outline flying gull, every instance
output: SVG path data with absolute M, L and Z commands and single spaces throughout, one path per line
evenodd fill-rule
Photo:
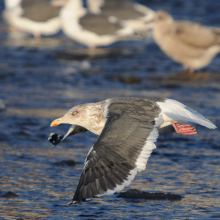
M 220 28 L 214 27 L 208 27 L 200 25 L 200 24 L 187 21 L 175 21 L 170 14 L 164 11 L 158 11 L 155 16 L 153 20 L 154 25 L 153 36 L 156 42 L 161 49 L 164 53 L 175 61 L 184 65 L 184 69 L 190 71 L 188 72 L 193 73 L 195 69 L 199 69 L 204 67 L 208 65 L 220 50 Z
M 127 26 L 131 28 L 137 33 L 148 30 L 148 29 L 152 27 L 152 25 L 146 23 L 153 19 L 155 12 L 151 9 L 143 5 L 136 3 L 133 2 L 129 0 L 87 0 L 87 5 L 90 12 L 96 14 L 101 14 L 101 13 L 108 17 L 109 20 L 117 21 L 121 23 L 125 26 Z
M 172 124 L 178 134 L 192 135 L 197 133 L 195 128 L 190 125 L 180 125 L 176 123 L 180 120 L 196 123 L 211 129 L 217 128 L 213 123 L 194 110 L 177 101 L 171 99 L 139 97 L 125 97 L 123 98 L 112 98 L 101 102 L 79 105 L 72 108 L 62 117 L 55 120 L 51 123 L 51 126 L 56 126 L 63 123 L 72 124 L 67 134 L 63 137 L 52 133 L 48 140 L 54 145 L 58 143 L 68 136 L 78 133 L 90 131 L 100 136 L 90 150 L 86 158 L 84 167 L 74 196 L 72 200 L 71 204 L 83 201 L 88 201 L 94 198 L 106 195 L 110 195 L 122 190 L 124 187 L 129 185 L 137 173 L 145 170 L 148 159 L 150 157 L 152 150 L 156 148 L 155 143 L 158 137 L 158 129 L 165 126 Z
M 5 9 L 3 13 L 4 20 L 8 23 L 12 30 L 20 31 L 31 34 L 35 36 L 35 38 L 39 38 L 43 35 L 53 35 L 57 33 L 61 30 L 61 20 L 59 16 L 59 12 L 61 7 L 65 2 L 67 0 L 53 0 L 53 2 L 46 0 L 5 0 Z
M 109 45 L 121 39 L 125 36 L 129 36 L 133 34 L 133 30 L 129 27 L 123 26 L 118 22 L 109 22 L 108 18 L 104 14 L 97 15 L 89 13 L 82 5 L 82 1 L 78 0 L 68 0 L 64 7 L 61 9 L 62 29 L 65 35 L 68 37 L 81 44 L 83 44 L 91 48 L 94 48 L 98 46 L 104 46 Z

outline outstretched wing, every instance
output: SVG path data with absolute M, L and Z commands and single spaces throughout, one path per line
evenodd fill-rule
M 96 142 L 89 152 L 85 162 L 85 165 L 72 202 L 69 204 L 90 200 L 95 197 L 100 197 L 104 195 L 110 195 L 123 189 L 124 187 L 129 185 L 134 178 L 137 172 L 139 172 L 145 169 L 147 161 L 152 151 L 156 147 L 154 143 L 158 136 L 158 132 L 156 126 L 158 116 L 161 110 L 160 109 L 155 102 L 150 101 L 146 101 L 143 108 L 142 104 L 128 103 L 113 103 L 108 106 L 107 120 L 104 129 Z

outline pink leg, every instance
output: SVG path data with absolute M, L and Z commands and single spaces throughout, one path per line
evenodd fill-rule
M 194 68 L 191 68 L 190 66 L 189 71 L 189 75 L 193 75 L 194 73 Z
M 16 34 L 19 32 L 18 29 L 17 29 L 14 27 L 10 27 L 10 29 L 11 33 Z
M 94 50 L 96 49 L 96 46 L 94 45 L 89 45 L 89 49 Z
M 188 67 L 188 66 L 184 64 L 183 66 L 184 72 L 187 72 L 189 68 Z
M 41 35 L 39 33 L 35 33 L 34 36 L 36 40 L 40 40 L 41 39 Z
M 194 127 L 190 125 L 180 125 L 176 123 L 172 122 L 171 122 L 175 130 L 178 134 L 191 135 L 197 134 L 195 127 Z

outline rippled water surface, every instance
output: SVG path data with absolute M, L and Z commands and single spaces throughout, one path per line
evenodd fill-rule
M 121 96 L 158 96 L 176 99 L 196 109 L 220 127 L 220 118 L 219 114 L 220 104 L 220 56 L 218 55 L 208 67 L 197 72 L 193 78 L 188 78 L 181 74 L 182 67 L 165 56 L 151 40 L 133 41 L 117 43 L 108 48 L 98 49 L 95 53 L 104 53 L 104 56 L 87 56 L 88 52 L 84 47 L 78 45 L 67 39 L 61 34 L 53 38 L 44 38 L 39 41 L 30 38 L 26 40 L 12 40 L 7 37 L 7 28 L 2 21 L 0 25 L 0 85 L 1 91 L 0 96 L 7 108 L 0 113 L 0 220 L 11 219 L 135 219 L 220 219 L 220 136 L 219 129 L 209 130 L 197 125 L 198 135 L 194 136 L 188 136 L 178 135 L 168 128 L 160 135 L 157 146 L 150 158 L 146 170 L 138 174 L 130 186 L 122 190 L 136 189 L 146 192 L 178 195 L 182 198 L 178 200 L 143 199 L 119 198 L 118 194 L 96 199 L 90 202 L 71 206 L 67 205 L 71 200 L 77 185 L 87 153 L 97 138 L 94 134 L 86 133 L 70 137 L 56 147 L 52 147 L 46 139 L 51 132 L 65 133 L 69 126 L 61 125 L 53 129 L 49 127 L 52 120 L 63 115 L 70 107 L 82 103 L 99 101 L 110 97 Z M 173 14 L 176 19 L 188 19 L 200 22 L 204 24 L 220 27 L 219 1 L 174 0 L 170 1 L 142 1 L 154 10 L 161 9 L 167 10 Z

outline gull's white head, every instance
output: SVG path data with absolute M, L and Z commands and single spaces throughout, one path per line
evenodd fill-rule
M 56 126 L 60 124 L 66 124 L 79 125 L 96 134 L 100 134 L 104 126 L 105 120 L 105 118 L 103 114 L 103 102 L 98 102 L 100 103 L 90 103 L 76 106 L 70 109 L 63 117 L 56 119 L 52 122 L 50 126 L 52 127 Z

